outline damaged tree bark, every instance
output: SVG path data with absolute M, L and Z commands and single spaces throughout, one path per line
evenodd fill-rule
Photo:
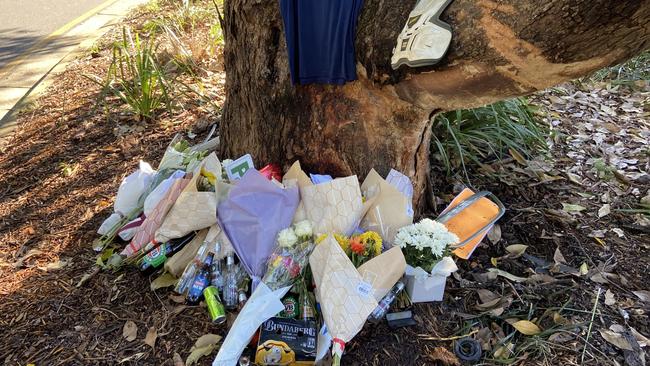
M 287 53 L 278 1 L 246 0 L 225 0 L 225 56 L 227 98 L 221 125 L 222 155 L 234 157 L 250 152 L 259 164 L 270 162 L 290 164 L 299 158 L 308 171 L 332 174 L 338 176 L 357 174 L 362 177 L 373 167 L 384 175 L 392 166 L 413 178 L 417 201 L 424 189 L 429 171 L 429 153 L 432 115 L 440 111 L 479 106 L 510 97 L 528 94 L 622 61 L 631 57 L 650 46 L 650 0 L 554 0 L 543 3 L 532 0 L 455 0 L 441 17 L 453 27 L 454 35 L 450 52 L 442 63 L 433 68 L 391 70 L 390 65 L 391 50 L 416 0 L 366 0 L 359 22 L 356 43 L 358 81 L 341 86 L 293 86 L 290 81 Z

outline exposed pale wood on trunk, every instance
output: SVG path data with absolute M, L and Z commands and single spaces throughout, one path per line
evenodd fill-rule
M 530 0 L 455 0 L 443 14 L 443 20 L 451 24 L 455 33 L 451 49 L 443 63 L 433 68 L 390 70 L 390 57 L 394 42 L 416 0 L 366 0 L 360 20 L 356 44 L 360 80 L 343 86 L 291 86 L 283 29 L 277 0 L 225 0 L 225 53 L 227 98 L 221 128 L 223 154 L 234 157 L 249 151 L 258 163 L 277 162 L 287 165 L 299 158 L 310 171 L 340 175 L 357 174 L 363 177 L 372 166 L 384 175 L 392 166 L 414 178 L 418 202 L 425 186 L 429 168 L 430 116 L 434 112 L 481 105 L 509 97 L 527 94 L 621 61 L 647 48 L 650 43 L 650 0 L 553 0 L 546 2 Z

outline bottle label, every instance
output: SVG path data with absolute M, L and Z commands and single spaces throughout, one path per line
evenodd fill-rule
M 207 285 L 207 276 L 203 275 L 198 275 L 195 279 L 190 290 L 189 295 L 191 297 L 196 297 L 196 298 L 200 297 L 203 291 L 203 290 Z
M 363 281 L 359 281 L 356 288 L 357 293 L 361 296 L 365 298 L 369 297 L 372 293 L 372 286 L 368 283 Z
M 166 255 L 166 244 L 161 244 L 161 245 L 149 252 L 144 258 L 144 262 L 155 268 L 159 267 L 159 266 L 165 262 L 167 258 Z

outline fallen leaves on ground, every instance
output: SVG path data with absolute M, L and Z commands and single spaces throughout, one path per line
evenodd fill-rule
M 191 348 L 190 353 L 185 362 L 185 366 L 190 366 L 198 362 L 201 357 L 210 355 L 217 347 L 218 343 L 221 341 L 222 337 L 218 335 L 212 334 L 205 334 L 197 339 L 193 347 Z
M 138 330 L 137 326 L 134 321 L 129 320 L 127 321 L 126 321 L 123 327 L 122 336 L 129 342 L 134 341 L 137 337 L 137 330 Z
M 541 329 L 535 324 L 530 321 L 526 320 L 520 320 L 518 321 L 513 323 L 512 326 L 518 331 L 523 334 L 531 336 L 541 333 Z

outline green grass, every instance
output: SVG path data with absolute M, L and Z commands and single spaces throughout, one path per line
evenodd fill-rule
M 549 133 L 548 127 L 538 120 L 535 114 L 535 110 L 523 97 L 499 102 L 479 108 L 453 111 L 437 115 L 433 122 L 433 131 L 434 157 L 440 161 L 449 175 L 460 172 L 468 179 L 467 169 L 471 166 L 478 166 L 491 160 L 503 158 L 506 154 L 514 152 L 525 157 L 530 157 L 536 154 L 548 150 L 546 139 Z
M 631 82 L 641 80 L 650 80 L 650 50 L 648 50 L 624 63 L 614 66 L 605 68 L 598 71 L 584 79 L 581 81 L 596 81 L 594 82 L 611 81 L 622 83 Z

